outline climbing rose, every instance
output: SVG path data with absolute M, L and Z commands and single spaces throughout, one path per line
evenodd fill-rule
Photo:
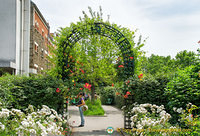
M 58 89 L 57 87 L 56 92 L 59 93 L 60 91 L 59 87 Z
M 126 95 L 130 95 L 131 94 L 128 90 L 126 93 Z
M 124 98 L 128 98 L 128 95 L 124 95 Z
M 120 68 L 123 67 L 121 68 L 125 67 L 122 65 L 117 66 Z
M 143 76 L 143 74 L 141 74 L 137 76 L 139 77 L 137 78 L 141 79 Z
M 84 70 L 82 70 L 80 71 L 84 74 L 85 73 Z

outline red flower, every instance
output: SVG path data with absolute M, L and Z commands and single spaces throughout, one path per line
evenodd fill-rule
M 131 94 L 128 90 L 126 93 L 126 95 L 130 95 Z
M 141 79 L 143 76 L 143 74 L 141 74 L 137 76 L 139 77 L 137 78 Z
M 124 98 L 128 98 L 128 95 L 124 95 Z
M 71 73 L 74 73 L 72 72 L 74 71 L 70 70 Z
M 126 83 L 126 85 L 130 83 L 129 79 Z
M 83 88 L 80 88 L 80 90 L 83 90 Z
M 91 85 L 89 83 L 85 83 L 84 87 L 90 90 L 91 90 Z
M 120 68 L 123 67 L 121 68 L 125 67 L 122 65 L 117 66 Z
M 112 82 L 112 87 L 114 87 L 114 84 Z
M 133 59 L 133 57 L 130 57 L 130 59 Z
M 82 70 L 80 71 L 84 74 L 85 73 L 84 70 Z
M 69 103 L 67 100 L 66 103 Z
M 58 89 L 57 87 L 56 92 L 59 93 L 60 91 L 59 87 Z
M 76 84 L 73 85 L 76 86 Z
M 67 64 L 67 67 L 69 67 L 69 64 Z

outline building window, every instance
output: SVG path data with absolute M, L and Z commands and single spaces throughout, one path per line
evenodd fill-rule
M 39 44 L 38 46 L 37 42 L 34 42 L 35 53 L 36 52 L 38 52 L 38 48 Z
M 38 69 L 38 65 L 36 64 L 34 64 L 34 68 L 37 69 Z
M 39 24 L 36 20 L 35 22 L 35 26 L 38 31 L 39 31 Z
M 44 55 L 44 50 L 42 48 L 41 52 L 41 56 L 43 59 Z
M 42 29 L 42 35 L 44 38 L 44 29 Z

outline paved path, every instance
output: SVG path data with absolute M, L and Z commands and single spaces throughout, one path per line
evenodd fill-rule
M 104 105 L 102 106 L 106 113 L 106 116 L 100 117 L 94 117 L 85 116 L 85 126 L 83 127 L 78 127 L 76 126 L 80 125 L 80 117 L 78 109 L 76 106 L 69 106 L 69 111 L 70 119 L 69 121 L 71 125 L 72 123 L 73 128 L 73 132 L 72 136 L 105 136 L 109 135 L 116 136 L 120 136 L 120 134 L 115 130 L 118 128 L 123 128 L 124 123 L 122 111 L 121 111 L 116 108 L 112 106 L 106 106 Z M 115 131 L 114 132 L 113 134 L 108 134 L 105 130 L 109 127 L 113 127 Z

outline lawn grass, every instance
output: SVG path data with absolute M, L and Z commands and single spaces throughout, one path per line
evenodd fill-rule
M 86 102 L 87 107 L 88 105 L 88 110 L 84 111 L 84 115 L 89 116 L 96 115 L 103 116 L 105 112 L 102 107 L 101 104 L 101 103 L 100 99 L 95 100 L 93 104 L 89 98 Z

